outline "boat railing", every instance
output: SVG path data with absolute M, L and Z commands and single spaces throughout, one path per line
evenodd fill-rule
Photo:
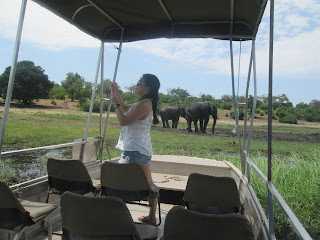
M 88 139 L 80 141 L 73 141 L 75 142 L 61 144 L 53 145 L 46 146 L 33 148 L 16 150 L 4 152 L 0 152 L 0 156 L 7 156 L 23 154 L 30 153 L 38 151 L 49 150 L 63 148 L 73 146 L 79 144 L 83 145 L 87 143 L 96 142 L 102 141 L 101 140 L 100 136 L 99 138 Z
M 285 216 L 288 220 L 290 224 L 294 231 L 300 239 L 308 240 L 312 240 L 311 236 L 309 234 L 303 226 L 299 220 L 288 205 L 276 188 L 271 181 L 268 181 L 268 179 L 262 171 L 256 165 L 250 158 L 246 151 L 244 150 L 243 152 L 246 159 L 247 167 L 247 172 L 248 182 L 250 186 L 251 184 L 250 167 L 255 171 L 260 178 L 266 185 L 272 196 L 277 202 Z M 274 225 L 273 217 L 272 219 L 273 220 L 269 221 L 269 226 L 270 224 Z M 268 208 L 273 207 L 273 204 L 270 205 L 269 200 L 268 202 Z M 273 226 L 270 228 L 273 229 Z

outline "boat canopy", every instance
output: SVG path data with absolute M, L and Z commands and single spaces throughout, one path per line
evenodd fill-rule
M 123 30 L 123 42 L 128 42 L 142 40 L 161 38 L 211 38 L 227 40 L 254 40 L 266 6 L 266 0 L 168 0 L 58 0 L 32 0 L 39 4 L 77 27 L 84 32 L 104 42 L 117 42 L 121 41 L 121 34 Z

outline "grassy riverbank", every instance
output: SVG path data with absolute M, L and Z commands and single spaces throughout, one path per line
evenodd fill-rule
M 298 217 L 315 239 L 320 238 L 320 181 L 320 149 L 320 143 L 307 141 L 293 141 L 273 140 L 273 180 L 274 184 Z M 3 152 L 14 149 L 29 148 L 71 142 L 77 138 L 82 138 L 85 132 L 87 116 L 80 115 L 32 113 L 20 111 L 22 112 L 10 112 L 6 131 Z M 227 160 L 239 167 L 237 137 L 203 134 L 188 133 L 186 129 L 186 123 L 181 122 L 178 130 L 169 129 L 163 129 L 159 126 L 152 128 L 151 135 L 155 154 L 185 155 L 220 160 Z M 267 173 L 266 155 L 267 140 L 259 138 L 252 140 L 251 151 L 251 157 L 266 175 Z M 120 128 L 115 118 L 110 118 L 107 133 L 107 143 L 112 157 L 119 157 L 120 151 L 114 148 L 120 132 Z M 320 128 L 313 128 L 309 126 L 292 127 L 284 125 L 274 127 L 275 132 L 290 134 L 320 135 Z M 292 239 L 289 224 L 281 213 L 277 204 L 275 202 L 275 219 L 277 227 L 277 232 L 281 234 L 281 239 Z M 252 173 L 252 182 L 264 208 L 266 209 L 266 186 Z M 7 180 L 14 175 L 14 171 L 10 167 L 10 163 L 2 159 L 0 163 L 0 178 Z M 99 117 L 93 115 L 88 136 L 99 136 Z M 218 120 L 216 132 L 224 130 L 230 131 L 234 128 L 234 124 L 220 124 Z M 268 129 L 264 126 L 258 126 L 253 129 L 264 132 Z M 45 157 L 39 165 L 45 170 Z M 106 152 L 103 158 L 107 158 Z

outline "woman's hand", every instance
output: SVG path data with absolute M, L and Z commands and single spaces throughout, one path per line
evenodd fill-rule
M 116 83 L 112 83 L 111 85 L 112 95 L 112 102 L 118 104 L 119 102 L 119 98 L 120 96 L 117 84 Z

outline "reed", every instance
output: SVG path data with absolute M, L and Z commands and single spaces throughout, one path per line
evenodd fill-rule
M 309 150 L 309 154 L 302 155 L 296 152 L 292 152 L 290 157 L 284 159 L 275 154 L 272 160 L 272 180 L 274 185 L 292 210 L 313 238 L 314 239 L 319 239 L 320 235 L 320 165 L 320 148 L 314 148 Z M 274 199 L 274 211 L 276 231 L 276 236 L 280 239 L 298 239 L 291 228 L 290 224 L 282 212 L 276 201 Z M 265 211 L 268 212 L 267 203 L 267 192 L 265 184 L 262 181 L 252 170 L 251 172 L 251 181 L 257 195 Z M 267 159 L 262 156 L 252 157 L 253 161 L 264 173 L 267 177 Z M 235 161 L 234 159 L 230 159 L 231 162 L 239 166 L 239 161 Z

